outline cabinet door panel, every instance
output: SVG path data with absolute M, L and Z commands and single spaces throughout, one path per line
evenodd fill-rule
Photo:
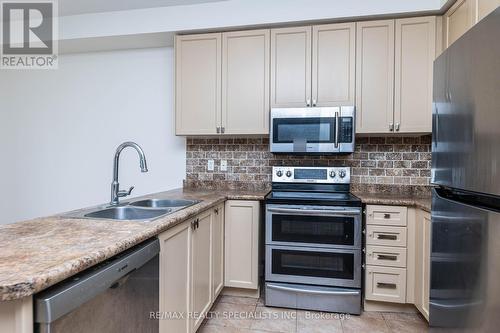
M 446 47 L 450 46 L 453 42 L 463 35 L 466 31 L 472 27 L 476 20 L 477 10 L 475 0 L 458 0 L 447 12 L 445 15 L 446 33 Z
M 311 98 L 311 27 L 296 27 L 292 28 L 271 29 L 271 107 L 305 107 L 307 103 Z
M 486 16 L 498 7 L 500 6 L 500 0 L 477 0 L 477 11 L 478 21 L 485 17 Z
M 390 125 L 393 121 L 394 73 L 394 20 L 357 22 L 356 53 L 356 101 L 357 133 L 385 133 L 390 132 Z
M 212 235 L 213 271 L 213 279 L 212 283 L 213 295 L 213 301 L 219 295 L 223 287 L 224 283 L 224 204 L 218 206 L 214 209 Z
M 190 221 L 181 224 L 159 235 L 160 245 L 160 295 L 159 304 L 161 313 L 172 313 L 187 314 L 189 310 L 190 280 L 189 271 L 190 259 L 189 255 L 190 241 Z M 189 323 L 187 316 L 183 318 L 159 320 L 160 332 L 165 333 L 189 332 Z
M 198 221 L 197 226 L 192 232 L 191 243 L 191 262 L 192 282 L 191 286 L 192 294 L 192 312 L 201 315 L 194 317 L 191 331 L 194 332 L 203 322 L 204 316 L 211 307 L 212 299 L 212 262 L 211 239 L 212 217 L 211 210 L 202 213 L 197 217 Z
M 225 286 L 239 288 L 258 289 L 258 253 L 259 221 L 259 201 L 248 201 L 230 200 L 226 202 L 225 213 Z
M 355 75 L 355 23 L 336 24 L 313 26 L 312 70 L 312 91 L 313 101 L 318 106 L 331 106 L 354 105 Z
M 431 132 L 432 114 L 432 92 L 433 62 L 435 57 L 436 21 L 435 17 L 417 17 L 419 18 L 400 19 L 396 20 L 395 69 L 395 130 L 402 132 Z
M 223 34 L 222 71 L 222 126 L 227 134 L 269 134 L 269 85 L 270 63 L 270 30 L 256 30 L 254 31 L 228 32 Z
M 176 129 L 176 135 L 189 135 L 216 134 L 216 129 L 220 123 L 221 101 L 221 33 L 206 34 L 183 36 L 177 36 L 175 48 L 176 52 L 175 93 Z

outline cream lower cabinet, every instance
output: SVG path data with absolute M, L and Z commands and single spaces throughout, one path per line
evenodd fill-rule
M 228 287 L 258 290 L 258 255 L 260 202 L 254 201 L 228 200 L 225 205 L 225 286 Z
M 429 305 L 430 283 L 430 261 L 431 239 L 430 241 L 431 233 L 431 218 L 429 213 L 421 210 L 417 210 L 416 237 L 415 260 L 415 271 L 416 275 L 415 282 L 415 305 L 428 321 L 429 318 Z
M 20 299 L 8 301 L 0 301 L 0 332 L 5 333 L 32 333 L 34 330 L 34 326 L 33 299 L 31 295 Z
M 223 288 L 223 261 L 224 204 L 219 206 L 205 211 L 193 218 L 178 225 L 159 235 L 160 245 L 160 312 L 162 316 L 160 323 L 160 333 L 196 332 L 203 321 L 205 315 Z

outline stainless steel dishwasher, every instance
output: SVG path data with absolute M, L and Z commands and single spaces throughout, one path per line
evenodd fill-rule
M 159 311 L 159 252 L 160 246 L 157 238 L 140 244 L 114 257 L 52 287 L 35 295 L 35 332 L 46 332 L 50 333 L 63 332 L 77 333 L 82 332 L 104 332 L 108 333 L 121 332 L 159 332 L 159 321 L 153 318 L 152 313 Z

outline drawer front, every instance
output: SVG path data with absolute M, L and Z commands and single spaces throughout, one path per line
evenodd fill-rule
M 393 302 L 396 303 L 406 303 L 406 269 L 399 268 L 372 266 L 367 266 L 366 272 L 365 287 L 366 293 L 365 298 L 368 300 Z
M 379 246 L 368 245 L 366 248 L 366 263 L 369 265 L 385 266 L 394 267 L 406 268 L 406 248 L 391 247 Z
M 394 246 L 399 247 L 406 247 L 407 241 L 407 227 L 378 226 L 380 225 L 367 225 L 366 230 L 366 244 L 369 245 Z
M 397 206 L 368 205 L 366 210 L 367 214 L 366 221 L 367 224 L 385 225 L 392 226 L 407 226 L 407 207 Z

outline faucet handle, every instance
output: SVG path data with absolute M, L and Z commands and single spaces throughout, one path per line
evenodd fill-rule
M 134 188 L 134 186 L 131 186 L 128 191 L 126 190 L 122 190 L 118 191 L 118 197 L 125 197 L 131 194 Z

